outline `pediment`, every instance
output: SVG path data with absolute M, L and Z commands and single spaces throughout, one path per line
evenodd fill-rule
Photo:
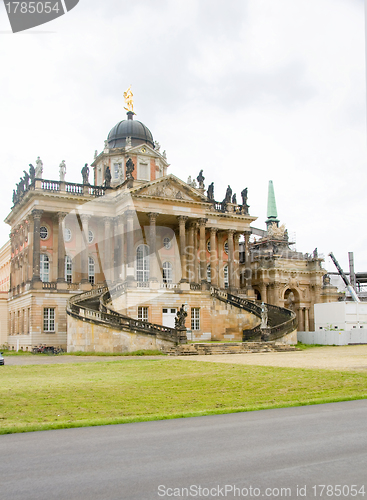
M 171 174 L 132 190 L 132 193 L 140 196 L 155 197 L 176 200 L 181 200 L 195 202 L 207 202 L 207 198 L 199 192 Z

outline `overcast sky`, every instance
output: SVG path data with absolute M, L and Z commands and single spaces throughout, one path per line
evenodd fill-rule
M 268 181 L 273 179 L 280 222 L 285 223 L 291 237 L 295 235 L 297 251 L 312 252 L 315 247 L 326 255 L 332 250 L 343 267 L 347 268 L 347 251 L 354 251 L 356 271 L 367 271 L 367 249 L 366 93 L 364 0 L 81 0 L 66 16 L 26 32 L 12 34 L 4 5 L 0 2 L 0 80 L 1 102 L 0 124 L 2 175 L 0 186 L 0 208 L 2 221 L 10 211 L 12 191 L 24 170 L 40 156 L 44 164 L 44 179 L 58 179 L 58 166 L 63 159 L 67 166 L 66 181 L 81 182 L 81 169 L 85 162 L 92 163 L 95 149 L 100 152 L 110 129 L 125 117 L 123 93 L 131 83 L 134 93 L 136 118 L 145 124 L 167 152 L 170 172 L 186 181 L 188 176 L 196 176 L 203 168 L 206 186 L 214 180 L 216 200 L 223 200 L 227 184 L 231 185 L 239 201 L 241 190 L 248 186 L 250 214 L 258 217 L 254 227 L 265 228 Z M 0 223 L 0 237 L 2 244 L 8 239 L 9 225 Z M 326 269 L 335 270 L 327 257 Z

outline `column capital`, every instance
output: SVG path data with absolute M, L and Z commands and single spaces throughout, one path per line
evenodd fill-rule
M 179 222 L 183 223 L 181 222 L 186 222 L 188 220 L 188 216 L 179 215 L 178 217 L 177 215 L 177 219 L 179 220 Z
M 69 213 L 62 212 L 58 212 L 57 214 L 57 218 L 59 222 L 60 224 L 68 214 Z
M 82 223 L 87 223 L 88 221 L 91 217 L 91 215 L 89 214 L 80 214 L 80 216 Z
M 160 214 L 158 213 L 151 212 L 147 213 L 147 214 L 149 218 L 150 222 L 155 222 L 157 218 Z
M 39 220 L 40 220 L 44 211 L 40 209 L 34 209 L 34 211 L 33 209 L 31 213 L 32 215 L 34 220 L 38 219 Z
M 233 235 L 237 232 L 236 231 L 235 229 L 228 229 L 227 232 L 229 236 L 230 234 Z
M 201 218 L 197 220 L 199 221 L 198 222 L 199 226 L 203 226 L 205 227 L 208 220 L 207 218 Z
M 191 220 L 188 225 L 188 228 L 191 229 L 197 229 L 198 225 L 197 221 L 195 220 Z
M 216 227 L 210 227 L 210 230 L 211 234 L 216 234 L 218 232 L 218 228 Z
M 103 220 L 104 224 L 107 225 L 107 224 L 110 225 L 112 223 L 113 219 L 113 217 L 105 216 L 104 215 Z
M 128 209 L 130 210 L 126 210 L 123 215 L 127 216 L 125 217 L 128 218 L 132 218 L 136 213 L 136 211 L 134 210 Z

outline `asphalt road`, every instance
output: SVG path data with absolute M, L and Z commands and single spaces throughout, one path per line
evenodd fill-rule
M 367 400 L 235 414 L 99 427 L 60 430 L 0 436 L 0 497 L 9 500 L 36 500 L 69 499 L 102 500 L 176 498 L 310 498 L 363 498 L 362 494 L 355 496 L 351 485 L 364 486 L 367 498 Z M 345 486 L 342 495 L 327 495 L 316 485 Z M 191 488 L 191 497 L 184 491 L 167 488 Z M 239 488 L 235 497 L 229 488 Z M 199 486 L 213 490 L 199 490 Z

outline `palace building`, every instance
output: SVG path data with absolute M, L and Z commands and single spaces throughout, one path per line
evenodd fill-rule
M 313 303 L 337 300 L 336 288 L 323 284 L 322 260 L 317 255 L 307 256 L 292 251 L 287 233 L 272 212 L 268 218 L 268 231 L 259 232 L 250 226 L 257 218 L 250 215 L 247 203 L 247 189 L 242 191 L 242 204 L 238 204 L 229 185 L 223 202 L 215 202 L 213 182 L 206 191 L 202 170 L 196 181 L 185 182 L 170 173 L 166 155 L 145 125 L 135 118 L 131 105 L 126 118 L 111 129 L 102 152 L 96 153 L 92 165 L 83 167 L 81 184 L 65 181 L 65 163 L 60 164 L 60 179 L 56 181 L 44 179 L 42 160 L 38 159 L 36 168 L 32 167 L 13 193 L 13 207 L 5 220 L 11 227 L 10 243 L 3 248 L 3 261 L 8 263 L 10 278 L 6 309 L 2 298 L 2 316 L 7 315 L 5 330 L 9 346 L 28 350 L 39 344 L 67 346 L 69 351 L 129 351 L 141 348 L 165 348 L 185 340 L 278 340 L 290 343 L 296 342 L 297 319 L 302 329 L 313 328 Z M 250 236 L 255 233 L 262 236 L 255 243 Z

